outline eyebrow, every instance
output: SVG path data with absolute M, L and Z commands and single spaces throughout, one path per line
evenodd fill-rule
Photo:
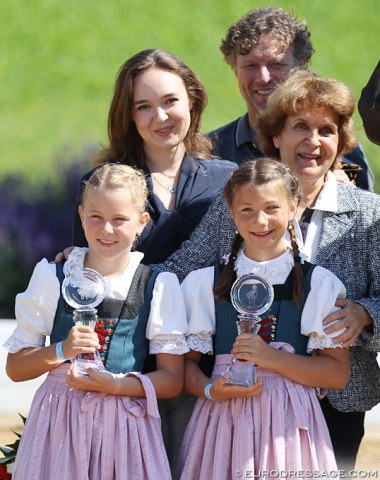
M 161 98 L 165 99 L 168 98 L 175 96 L 179 96 L 179 94 L 175 92 L 170 92 L 170 93 L 163 95 Z M 138 101 L 134 102 L 134 105 L 137 105 L 145 103 L 149 103 L 149 101 L 144 99 L 140 99 L 142 100 L 136 100 Z
M 294 119 L 294 121 L 302 121 L 308 124 L 310 124 L 310 120 L 304 117 L 300 116 L 295 116 Z M 338 125 L 335 123 L 331 121 L 326 121 L 323 126 L 326 127 L 333 127 L 338 128 Z

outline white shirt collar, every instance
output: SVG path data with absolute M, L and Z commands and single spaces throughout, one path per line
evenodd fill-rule
M 337 195 L 337 182 L 336 178 L 332 172 L 328 171 L 326 175 L 326 180 L 321 191 L 318 196 L 314 206 L 310 208 L 322 211 L 337 212 L 338 208 Z

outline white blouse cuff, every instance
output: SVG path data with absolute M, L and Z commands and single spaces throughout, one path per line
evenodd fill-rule
M 16 353 L 25 348 L 40 348 L 45 346 L 46 336 L 36 335 L 23 331 L 18 332 L 17 327 L 16 329 L 3 345 L 8 352 L 12 354 Z
M 182 355 L 188 352 L 189 348 L 187 344 L 186 339 L 184 335 L 160 335 L 150 340 L 149 353 L 152 354 L 157 354 L 164 353 L 169 354 Z
M 307 347 L 307 352 L 309 353 L 316 349 L 333 348 L 342 348 L 342 344 L 340 343 L 333 343 L 333 339 L 331 336 L 321 335 L 318 334 L 314 332 L 310 334 Z
M 200 333 L 196 334 L 191 334 L 187 337 L 187 341 L 188 347 L 192 350 L 200 352 L 204 354 L 210 353 L 211 355 L 213 352 L 213 346 L 212 337 L 210 333 Z

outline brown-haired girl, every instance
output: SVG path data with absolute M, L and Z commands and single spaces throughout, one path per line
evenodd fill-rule
M 136 249 L 144 253 L 143 264 L 160 263 L 180 247 L 181 243 L 189 238 L 218 192 L 223 188 L 230 172 L 237 167 L 234 163 L 213 158 L 211 151 L 211 141 L 201 133 L 201 117 L 207 103 L 207 95 L 201 80 L 188 66 L 172 53 L 161 49 L 146 49 L 137 53 L 125 61 L 118 72 L 108 118 L 108 131 L 109 143 L 101 151 L 97 159 L 98 164 L 118 162 L 144 170 L 149 193 L 147 209 L 151 219 L 136 243 Z M 74 223 L 73 245 L 86 245 L 78 215 Z M 88 179 L 88 173 L 83 180 Z
M 327 314 L 335 310 L 336 297 L 345 297 L 345 289 L 340 280 L 327 270 L 301 261 L 293 230 L 293 222 L 300 194 L 297 180 L 288 167 L 275 160 L 259 159 L 242 165 L 232 175 L 224 190 L 226 200 L 237 230 L 231 252 L 224 267 L 211 267 L 191 272 L 182 283 L 189 323 L 188 343 L 191 350 L 185 361 L 185 385 L 188 391 L 199 397 L 185 436 L 181 456 L 181 480 L 197 478 L 228 479 L 239 476 L 243 478 L 268 478 L 270 471 L 337 471 L 329 434 L 319 404 L 315 388 L 344 388 L 349 376 L 349 351 L 333 343 L 333 335 L 324 334 L 322 321 Z M 261 328 L 257 335 L 245 333 L 237 336 L 237 313 L 229 300 L 231 287 L 235 278 L 251 273 L 262 277 L 274 287 L 274 300 L 269 310 L 262 315 Z M 253 362 L 257 367 L 259 382 L 250 387 L 227 384 L 228 377 L 223 375 L 232 357 Z M 211 352 L 217 356 L 211 380 L 197 367 L 201 355 Z M 290 246 L 286 233 L 290 233 Z

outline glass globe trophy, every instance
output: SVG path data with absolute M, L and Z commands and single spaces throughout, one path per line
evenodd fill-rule
M 97 311 L 94 307 L 100 304 L 104 298 L 106 287 L 104 280 L 98 272 L 89 268 L 85 267 L 73 270 L 64 280 L 62 284 L 62 293 L 65 300 L 70 306 L 74 308 L 73 317 L 76 325 L 82 325 L 89 326 L 94 329 L 97 318 Z M 87 375 L 86 369 L 90 367 L 103 372 L 105 369 L 98 350 L 93 353 L 86 353 L 78 354 L 72 361 L 77 367 L 78 373 L 82 375 Z
M 266 280 L 259 276 L 252 274 L 248 274 L 240 277 L 233 284 L 231 290 L 231 300 L 234 307 L 239 313 L 238 317 L 237 326 L 238 334 L 249 333 L 257 334 L 260 328 L 258 323 L 260 319 L 259 315 L 265 313 L 270 307 L 274 298 L 274 293 L 273 288 Z M 224 375 L 230 375 L 227 384 L 246 386 L 250 386 L 256 384 L 256 367 L 252 362 L 233 358 Z

